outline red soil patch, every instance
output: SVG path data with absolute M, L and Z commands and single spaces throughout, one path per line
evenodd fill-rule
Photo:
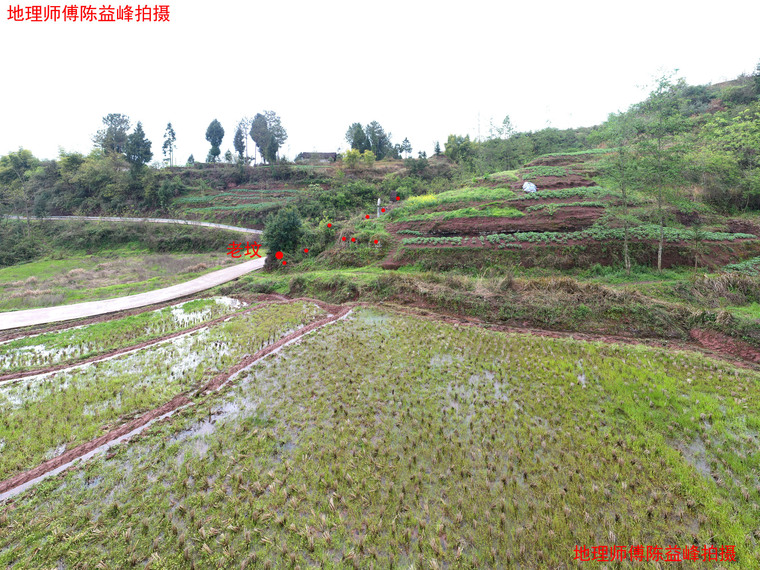
M 728 231 L 732 233 L 746 233 L 755 235 L 760 237 L 760 225 L 749 220 L 737 219 L 732 219 L 728 221 Z
M 478 217 L 458 218 L 447 220 L 430 220 L 398 223 L 389 225 L 390 229 L 395 232 L 406 229 L 416 230 L 425 234 L 438 235 L 474 235 L 500 233 L 524 232 L 571 231 L 582 230 L 591 227 L 603 212 L 603 208 L 593 207 L 572 206 L 557 209 L 553 216 L 542 210 L 527 213 L 524 217 L 515 218 L 497 217 Z M 525 204 L 526 207 L 535 204 Z
M 731 354 L 749 362 L 760 364 L 760 350 L 745 342 L 714 331 L 699 329 L 692 329 L 689 335 L 694 339 L 702 346 L 720 353 L 724 353 Z
M 538 190 L 556 190 L 568 188 L 589 187 L 598 185 L 594 181 L 577 174 L 569 174 L 561 177 L 551 176 L 547 176 L 532 178 L 529 181 L 535 184 Z M 511 183 L 512 190 L 518 192 L 522 191 L 523 181 Z

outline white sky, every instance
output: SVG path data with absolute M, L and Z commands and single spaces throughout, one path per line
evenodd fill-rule
M 210 146 L 205 140 L 206 127 L 216 117 L 226 130 L 221 153 L 230 148 L 238 119 L 270 108 L 280 115 L 289 137 L 280 153 L 291 159 L 300 151 L 333 151 L 346 148 L 345 133 L 350 123 L 377 120 L 398 144 L 407 136 L 415 150 L 431 152 L 436 139 L 444 143 L 449 133 L 477 135 L 487 135 L 489 118 L 498 123 L 508 114 L 518 130 L 591 126 L 647 95 L 643 87 L 657 74 L 676 67 L 690 84 L 715 83 L 752 71 L 760 58 L 760 2 L 725 0 L 706 9 L 694 1 L 640 0 L 636 2 L 582 1 L 387 0 L 380 2 L 294 0 L 234 2 L 230 0 L 159 0 L 170 4 L 170 23 L 102 22 L 15 22 L 8 19 L 8 4 L 4 4 L 0 27 L 0 47 L 3 59 L 0 87 L 0 155 L 24 146 L 40 158 L 56 158 L 59 149 L 89 153 L 93 136 L 107 113 L 122 113 L 142 123 L 158 160 L 167 122 L 172 122 L 177 135 L 176 160 L 182 165 L 190 154 L 204 161 Z M 16 2 L 12 5 L 28 6 L 42 1 Z M 113 7 L 130 4 L 130 0 L 116 0 Z

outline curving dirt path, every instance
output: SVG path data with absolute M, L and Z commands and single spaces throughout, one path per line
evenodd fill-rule
M 185 225 L 191 225 L 222 229 L 244 233 L 255 234 L 262 234 L 261 230 L 208 222 L 185 220 L 162 218 L 137 218 L 115 217 L 77 216 L 48 216 L 44 218 L 33 218 L 35 219 L 58 220 L 75 220 L 98 221 L 135 222 L 161 223 Z M 24 220 L 26 216 L 10 215 L 6 215 L 5 218 Z
M 0 330 L 5 330 L 41 324 L 96 316 L 159 303 L 187 296 L 233 280 L 247 273 L 260 269 L 264 266 L 265 257 L 245 262 L 207 274 L 187 282 L 157 290 L 119 298 L 52 307 L 0 313 Z

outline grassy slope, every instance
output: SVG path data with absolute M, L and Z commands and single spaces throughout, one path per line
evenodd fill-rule
M 166 287 L 192 279 L 232 262 L 232 258 L 224 252 L 193 254 L 159 254 L 123 248 L 91 254 L 82 253 L 70 255 L 63 259 L 44 259 L 0 269 L 0 311 L 18 310 L 118 297 Z
M 760 522 L 757 506 L 758 373 L 739 371 L 696 355 L 494 333 L 475 328 L 458 328 L 370 310 L 357 310 L 355 315 L 304 339 L 253 369 L 246 379 L 197 408 L 189 408 L 107 460 L 99 458 L 57 480 L 50 480 L 1 513 L 0 564 L 94 566 L 102 561 L 117 567 L 147 563 L 159 568 L 266 566 L 388 567 L 390 563 L 426 567 L 562 567 L 571 565 L 576 544 L 735 545 L 740 568 L 760 568 L 755 532 Z M 623 563 L 622 568 L 650 568 L 649 563 Z

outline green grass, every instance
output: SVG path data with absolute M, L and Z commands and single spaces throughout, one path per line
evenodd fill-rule
M 455 190 L 447 191 L 437 194 L 428 194 L 420 196 L 415 196 L 406 200 L 401 208 L 394 209 L 389 215 L 392 220 L 397 218 L 422 209 L 429 209 L 444 204 L 462 202 L 484 201 L 503 200 L 515 198 L 516 194 L 509 189 L 505 188 L 471 187 L 467 187 Z
M 726 307 L 726 309 L 743 316 L 749 317 L 753 319 L 760 319 L 760 303 L 754 302 L 750 304 L 745 306 L 732 306 Z
M 548 198 L 567 198 L 579 196 L 589 198 L 596 198 L 608 196 L 618 197 L 620 193 L 600 187 L 587 187 L 571 188 L 555 190 L 542 190 L 532 193 L 526 193 L 514 196 L 513 200 L 540 200 Z M 628 202 L 632 203 L 630 197 Z
M 433 212 L 425 214 L 409 215 L 400 217 L 395 220 L 400 222 L 409 221 L 417 221 L 436 220 L 440 219 L 445 220 L 449 220 L 458 218 L 481 217 L 516 218 L 526 216 L 523 212 L 510 207 L 502 208 L 495 206 L 488 206 L 480 208 L 469 207 L 455 210 L 440 212 Z
M 113 567 L 150 565 L 164 568 L 315 567 L 492 568 L 510 565 L 527 568 L 571 567 L 575 545 L 735 545 L 738 568 L 758 569 L 760 560 L 752 534 L 760 522 L 757 503 L 759 373 L 733 368 L 695 354 L 498 333 L 471 327 L 456 327 L 360 308 L 350 317 L 307 337 L 257 366 L 223 394 L 181 412 L 106 460 L 102 456 L 21 496 L 0 515 L 3 539 L 0 563 L 19 567 L 96 566 L 102 561 Z M 646 563 L 622 563 L 621 568 L 650 568 Z
M 510 234 L 492 234 L 487 236 L 488 241 L 493 244 L 524 241 L 530 243 L 548 244 L 553 243 L 566 243 L 571 240 L 584 240 L 589 239 L 597 241 L 614 240 L 622 240 L 624 236 L 624 230 L 620 228 L 609 228 L 593 227 L 588 229 L 574 232 L 518 232 Z M 629 228 L 630 239 L 641 239 L 650 240 L 659 239 L 660 227 L 652 224 Z M 751 239 L 757 237 L 751 234 L 718 232 L 702 232 L 702 241 L 732 241 L 738 239 Z M 665 241 L 670 243 L 683 241 L 688 242 L 692 237 L 693 233 L 687 230 L 665 227 L 664 232 Z
M 0 457 L 0 480 L 31 468 L 51 456 L 101 435 L 103 426 L 118 424 L 126 417 L 160 406 L 178 394 L 199 387 L 219 373 L 298 325 L 325 314 L 314 305 L 294 303 L 287 305 L 271 305 L 245 315 L 240 315 L 213 327 L 174 339 L 166 343 L 112 359 L 62 371 L 50 376 L 36 376 L 0 384 L 0 438 L 5 444 Z
M 0 269 L 0 311 L 18 310 L 110 298 L 153 290 L 183 282 L 215 270 L 226 264 L 239 261 L 226 256 L 226 246 L 215 253 L 195 254 L 152 254 L 146 251 L 123 248 L 102 251 L 96 254 L 72 253 L 61 259 L 43 259 Z
M 231 299 L 207 298 L 187 302 L 157 310 L 76 328 L 16 339 L 0 345 L 0 373 L 6 373 L 29 370 L 58 364 L 71 363 L 104 353 L 134 345 L 179 331 L 233 312 L 232 305 L 240 305 Z
M 523 174 L 523 178 L 527 180 L 534 179 L 538 177 L 563 177 L 567 175 L 569 171 L 565 167 L 557 166 L 532 166 L 524 169 Z
M 504 171 L 496 172 L 483 178 L 488 179 L 505 180 L 515 182 L 519 181 L 519 170 L 506 170 Z
M 249 204 L 240 204 L 224 206 L 215 206 L 200 208 L 187 208 L 186 211 L 196 213 L 223 212 L 255 212 L 279 207 L 294 198 L 287 197 L 277 201 L 262 202 Z
M 542 204 L 532 205 L 525 209 L 525 212 L 539 211 L 544 210 L 551 216 L 560 208 L 571 207 L 594 207 L 603 208 L 607 206 L 607 204 L 603 202 L 598 202 L 591 201 L 587 202 L 558 203 Z

